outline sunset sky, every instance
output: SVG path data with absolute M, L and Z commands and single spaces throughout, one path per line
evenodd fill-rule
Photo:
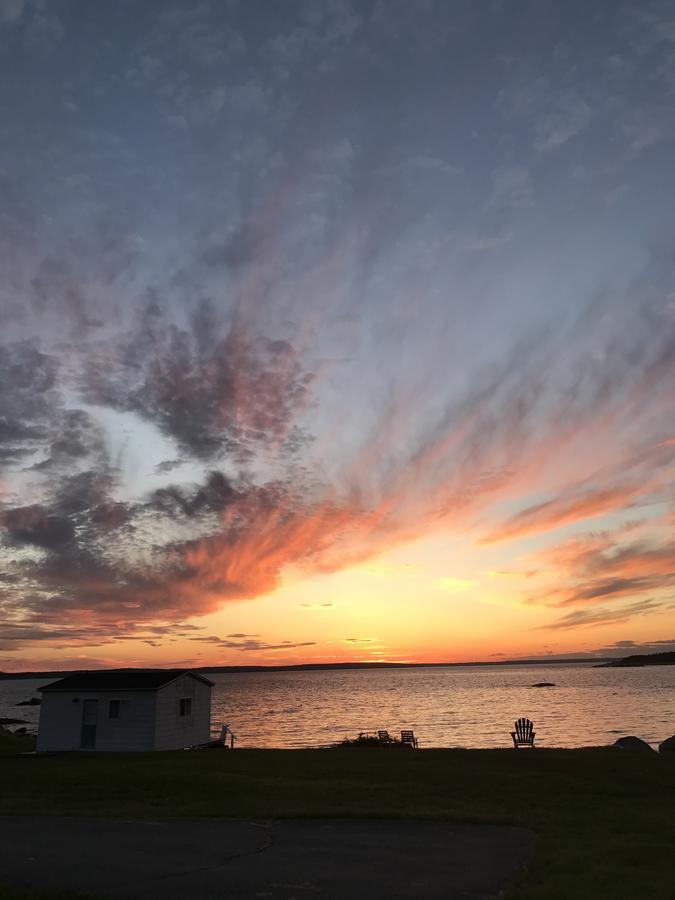
M 675 7 L 670 0 L 484 0 L 0 0 L 0 670 L 138 665 L 238 665 L 365 660 L 442 661 L 675 650 Z

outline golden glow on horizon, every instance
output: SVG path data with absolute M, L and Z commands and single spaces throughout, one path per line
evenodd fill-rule
M 287 569 L 282 583 L 272 594 L 253 600 L 226 602 L 218 612 L 186 621 L 194 630 L 180 636 L 170 634 L 152 639 L 141 636 L 136 640 L 82 647 L 68 653 L 61 647 L 34 647 L 35 654 L 24 652 L 20 658 L 3 660 L 2 668 L 88 667 L 122 665 L 273 665 L 305 662 L 386 661 L 421 662 L 489 660 L 536 655 L 592 652 L 621 640 L 648 642 L 663 637 L 664 629 L 675 635 L 675 608 L 643 610 L 650 614 L 588 622 L 588 627 L 553 627 L 569 610 L 551 605 L 560 591 L 560 566 L 573 567 L 579 552 L 595 545 L 572 538 L 569 543 L 518 554 L 520 569 L 512 568 L 514 556 L 501 548 L 478 546 L 473 540 L 436 536 L 335 573 L 306 575 L 296 567 Z M 631 572 L 639 569 L 637 560 L 625 561 Z M 584 626 L 585 606 L 581 606 L 579 626 Z M 612 610 L 622 605 L 606 603 L 601 608 Z

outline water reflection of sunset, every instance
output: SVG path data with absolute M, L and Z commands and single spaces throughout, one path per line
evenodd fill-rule
M 515 666 L 324 672 L 281 672 L 212 676 L 216 682 L 213 704 L 215 718 L 237 723 L 241 746 L 294 747 L 326 745 L 365 731 L 385 728 L 397 736 L 401 729 L 413 727 L 422 747 L 508 747 L 514 720 L 525 713 L 535 722 L 539 747 L 605 746 L 614 742 L 619 729 L 642 735 L 645 740 L 657 745 L 675 712 L 675 671 L 670 667 L 628 670 L 558 665 L 550 667 Z M 540 691 L 530 685 L 540 680 L 550 680 L 554 687 Z

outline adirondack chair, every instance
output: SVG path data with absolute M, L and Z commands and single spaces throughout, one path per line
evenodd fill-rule
M 515 731 L 511 732 L 514 745 L 516 749 L 521 746 L 528 746 L 534 748 L 535 731 L 533 729 L 533 724 L 528 718 L 519 718 L 515 724 Z
M 405 745 L 409 745 L 416 749 L 418 748 L 418 742 L 414 735 L 413 730 L 401 730 L 401 743 Z
M 383 743 L 390 743 L 394 741 L 390 736 L 387 730 L 379 730 L 377 733 L 379 741 Z

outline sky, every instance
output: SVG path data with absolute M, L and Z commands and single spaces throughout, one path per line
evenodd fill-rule
M 671 0 L 484 0 L 113 0 L 0 0 L 0 669 L 281 664 L 367 660 L 405 662 L 608 655 L 675 649 L 675 7 Z

